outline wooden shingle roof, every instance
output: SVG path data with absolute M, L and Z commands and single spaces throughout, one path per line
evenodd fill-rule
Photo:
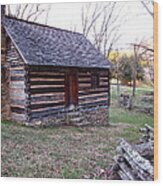
M 86 39 L 83 35 L 78 33 L 51 27 L 18 19 L 15 18 L 5 17 L 3 21 L 4 28 L 11 39 L 14 43 L 18 50 L 22 55 L 25 62 L 30 65 L 52 65 L 57 66 L 76 67 L 80 67 L 103 68 L 111 68 L 111 63 Z

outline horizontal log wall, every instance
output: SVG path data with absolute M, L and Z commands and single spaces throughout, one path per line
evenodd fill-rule
M 109 100 L 109 80 L 108 71 L 106 70 L 93 71 L 89 70 L 91 71 L 83 71 L 78 73 L 79 80 L 78 78 L 79 86 L 79 108 L 83 108 L 85 109 L 93 107 L 104 106 L 108 106 Z M 99 84 L 96 88 L 92 87 L 92 74 L 96 74 L 98 76 L 99 80 Z
M 28 77 L 29 83 L 29 94 L 30 94 L 29 98 L 30 104 L 29 103 L 30 115 L 30 120 L 39 119 L 43 118 L 44 117 L 55 116 L 64 111 L 65 107 L 65 74 L 63 70 L 55 68 L 56 67 L 46 67 L 30 66 L 29 69 Z
M 71 73 L 71 69 L 69 68 L 45 67 L 47 66 L 30 66 L 28 74 L 29 88 L 29 100 L 30 120 L 41 119 L 45 117 L 55 117 L 59 115 L 66 115 L 67 111 L 65 103 L 65 78 L 67 73 Z M 96 71 L 99 75 L 99 87 L 95 88 L 92 88 L 91 81 L 92 70 L 80 69 L 75 69 L 78 74 L 78 86 L 79 84 L 78 95 L 79 100 L 78 105 L 78 109 L 88 109 L 93 107 L 104 106 L 108 106 L 108 95 L 109 90 L 108 77 L 108 71 L 104 70 L 105 71 Z
M 27 96 L 25 84 L 25 75 L 26 73 L 24 63 L 18 52 L 15 47 L 11 42 L 8 47 L 7 58 L 8 63 L 10 64 L 9 71 L 10 81 L 9 85 L 10 93 L 10 105 L 11 115 L 11 119 L 15 121 L 20 122 L 26 121 L 27 117 L 26 109 L 27 107 Z

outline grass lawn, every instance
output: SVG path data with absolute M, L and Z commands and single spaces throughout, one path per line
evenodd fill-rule
M 68 126 L 61 127 L 45 128 L 31 128 L 15 125 L 17 124 L 2 123 L 2 176 L 9 176 L 32 177 L 42 177 L 75 178 L 81 178 L 85 175 L 89 174 L 93 171 L 96 166 L 108 166 L 110 161 L 111 163 L 114 152 L 115 141 L 115 137 L 120 135 L 122 131 L 126 126 L 124 124 L 120 127 L 86 127 L 80 128 Z
M 146 123 L 153 125 L 153 116 L 148 116 L 142 113 L 137 113 L 132 111 L 128 111 L 118 107 L 116 104 L 116 97 L 113 93 L 112 104 L 110 110 L 110 122 L 111 126 L 91 126 L 80 128 L 69 126 L 41 128 L 31 128 L 8 122 L 2 122 L 1 129 L 1 175 L 9 177 L 40 177 L 63 178 L 83 178 L 86 176 L 90 175 L 95 171 L 96 167 L 107 168 L 113 161 L 113 157 L 115 153 L 116 143 L 116 138 L 122 137 L 131 142 L 137 141 L 139 137 L 138 129 Z M 142 92 L 142 90 L 138 93 Z

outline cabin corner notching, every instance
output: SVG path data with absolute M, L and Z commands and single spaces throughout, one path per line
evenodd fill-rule
M 48 125 L 55 124 L 59 125 L 64 124 L 80 125 L 93 124 L 108 124 L 108 111 L 110 99 L 110 86 L 109 84 L 111 63 L 105 59 L 103 55 L 81 34 L 65 30 L 55 28 L 10 17 L 4 17 L 2 23 L 9 42 L 7 43 L 6 62 L 9 66 L 9 96 L 10 118 L 15 121 L 31 125 L 44 124 Z

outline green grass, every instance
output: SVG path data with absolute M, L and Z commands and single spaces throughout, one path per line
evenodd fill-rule
M 67 165 L 67 166 L 63 168 L 63 170 L 61 174 L 62 174 L 63 178 L 67 179 L 71 178 L 75 179 L 79 179 L 82 178 L 84 171 L 82 168 L 75 169 L 71 169 L 71 171 L 69 167 L 71 167 Z
M 128 124 L 128 127 L 124 129 L 120 136 L 121 137 L 129 141 L 129 142 L 133 142 L 138 141 L 139 137 L 140 139 L 139 128 L 144 127 L 145 122 L 146 123 L 153 127 L 154 123 L 154 119 L 153 116 L 149 116 L 145 114 L 126 110 L 119 108 L 112 108 L 114 109 L 110 109 L 110 122 L 114 124 L 119 124 L 119 127 L 122 124 Z
M 126 123 L 134 125 L 138 125 L 138 127 L 142 126 L 146 123 L 147 123 L 152 126 L 153 126 L 154 119 L 153 116 L 149 116 L 145 114 L 132 111 L 121 109 L 123 108 L 111 108 L 110 111 L 110 121 L 113 123 Z
M 69 126 L 40 128 L 38 127 L 35 128 L 22 126 L 15 123 L 7 122 L 2 122 L 1 129 L 1 166 L 2 176 L 11 177 L 27 177 L 72 178 L 72 179 L 83 178 L 93 174 L 97 167 L 106 168 L 113 162 L 113 158 L 116 152 L 115 151 L 117 142 L 117 138 L 124 138 L 130 142 L 137 142 L 140 136 L 138 131 L 141 126 L 142 128 L 146 122 L 153 127 L 153 116 L 149 116 L 145 114 L 133 111 L 129 111 L 119 107 L 117 103 L 116 89 L 112 88 L 112 98 L 111 107 L 109 112 L 110 122 L 111 126 L 90 126 L 81 128 Z M 146 88 L 137 89 L 137 98 L 150 89 Z M 125 90 L 129 90 L 128 86 Z M 99 179 L 99 177 L 95 177 L 95 179 Z
M 153 91 L 153 88 L 151 87 L 137 87 L 136 90 L 135 94 L 137 98 L 138 97 L 139 97 L 143 95 L 152 91 Z M 129 86 L 120 86 L 120 93 L 126 93 L 132 95 L 133 88 Z M 111 88 L 111 97 L 113 100 L 117 99 L 117 87 L 114 85 L 112 85 Z
M 124 129 L 124 130 L 121 134 L 121 136 L 131 142 L 134 142 L 138 140 L 140 136 L 139 132 L 138 131 L 140 127 L 144 127 L 144 123 L 145 125 L 146 123 L 153 127 L 154 125 L 154 119 L 153 115 L 147 115 L 143 113 L 134 111 L 135 110 L 130 111 L 126 109 L 122 108 L 119 107 L 118 102 L 116 88 L 114 85 L 111 90 L 111 106 L 109 114 L 110 118 L 110 122 L 113 124 L 119 124 L 119 125 L 123 124 L 127 124 L 128 126 L 128 127 Z M 142 88 L 137 88 L 136 91 L 136 95 L 134 101 L 135 104 L 141 106 L 142 104 L 148 106 L 154 106 L 147 103 L 142 103 L 141 100 L 141 96 L 148 92 L 152 91 L 152 88 L 150 87 L 146 87 Z M 132 88 L 130 87 L 123 87 L 125 86 L 121 87 L 121 92 L 124 92 L 129 94 L 132 95 Z

